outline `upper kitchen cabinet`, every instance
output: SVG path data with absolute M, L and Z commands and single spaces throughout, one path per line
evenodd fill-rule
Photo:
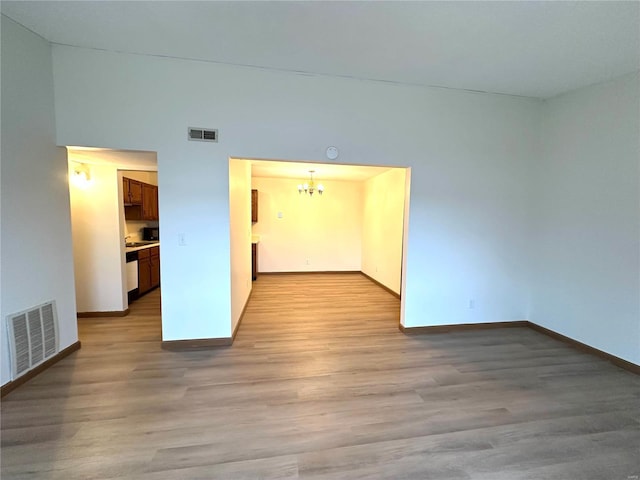
M 124 205 L 141 205 L 143 200 L 142 182 L 132 179 L 127 178 L 123 178 L 123 195 Z
M 143 199 L 142 204 L 142 220 L 158 220 L 158 190 L 157 186 L 152 185 L 144 183 L 142 186 L 142 195 Z
M 123 177 L 123 197 L 125 209 L 125 218 L 128 220 L 148 220 L 155 221 L 159 220 L 158 197 L 158 187 L 154 185 Z
M 258 221 L 258 190 L 256 189 L 252 189 L 251 192 L 251 219 L 252 223 L 257 223 Z

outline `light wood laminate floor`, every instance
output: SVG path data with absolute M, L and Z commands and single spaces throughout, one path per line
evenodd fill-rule
M 516 328 L 409 337 L 398 331 L 399 301 L 359 274 L 261 276 L 257 280 L 242 324 L 233 347 L 191 352 L 171 352 L 160 349 L 159 291 L 150 294 L 132 305 L 130 316 L 122 318 L 84 319 L 78 323 L 83 348 L 7 396 L 2 401 L 1 479 L 301 479 L 487 479 L 629 480 L 640 475 L 640 377 L 528 329 Z

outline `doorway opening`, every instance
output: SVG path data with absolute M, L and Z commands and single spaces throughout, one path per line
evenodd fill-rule
M 230 197 L 233 331 L 236 330 L 251 289 L 252 266 L 258 277 L 270 274 L 328 272 L 359 272 L 402 300 L 404 261 L 409 201 L 410 169 L 406 167 L 292 162 L 287 161 L 231 158 L 230 163 Z M 308 187 L 312 179 L 315 184 L 315 192 L 311 193 Z M 323 190 L 321 194 L 318 188 L 321 183 Z
M 76 298 L 78 317 L 111 317 L 126 316 L 129 312 L 129 305 L 143 295 L 156 289 L 160 284 L 159 227 L 160 212 L 158 206 L 158 169 L 156 152 L 119 150 L 100 148 L 78 147 L 67 147 L 68 168 Z

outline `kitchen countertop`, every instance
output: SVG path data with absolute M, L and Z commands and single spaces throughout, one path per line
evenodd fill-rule
M 141 250 L 153 247 L 159 247 L 160 243 L 158 242 L 155 242 L 136 247 L 125 247 L 125 252 L 127 253 Z

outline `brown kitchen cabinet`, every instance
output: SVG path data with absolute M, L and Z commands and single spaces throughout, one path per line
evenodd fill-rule
M 142 188 L 142 182 L 135 180 L 127 178 L 123 178 L 123 200 L 125 205 L 138 205 L 142 204 L 142 199 L 143 195 Z
M 138 284 L 139 294 L 141 295 L 145 293 L 151 289 L 151 276 L 150 249 L 143 249 L 138 251 Z
M 257 243 L 252 243 L 252 279 L 254 282 L 257 278 L 257 266 L 258 258 L 257 247 Z
M 154 220 L 159 220 L 159 211 L 158 192 L 158 188 L 157 186 L 153 186 L 153 190 L 152 205 L 152 215 Z
M 148 250 L 151 250 L 150 255 L 150 266 L 151 288 L 159 287 L 160 283 L 160 268 L 159 251 L 159 247 L 153 247 Z
M 138 293 L 141 295 L 160 285 L 160 270 L 159 247 L 152 247 L 144 249 L 138 251 Z
M 258 190 L 256 189 L 252 189 L 251 192 L 251 219 L 252 223 L 257 223 L 258 221 Z
M 158 187 L 154 185 L 123 177 L 123 192 L 125 208 L 125 218 L 128 220 L 150 220 L 155 221 L 159 220 L 158 197 Z
M 144 183 L 142 186 L 142 220 L 158 220 L 158 191 L 157 186 L 152 185 Z

